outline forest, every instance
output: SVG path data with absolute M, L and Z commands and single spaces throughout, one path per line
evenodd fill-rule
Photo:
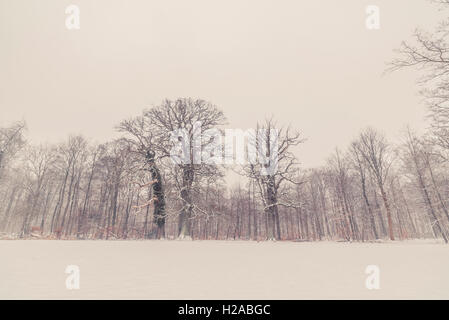
M 274 118 L 255 120 L 254 128 L 263 129 L 266 134 L 262 143 L 268 151 L 273 146 L 270 134 L 278 132 L 276 165 L 277 171 L 261 175 L 261 165 L 249 163 L 233 165 L 219 165 L 207 162 L 174 163 L 170 157 L 173 142 L 171 132 L 183 128 L 191 141 L 195 136 L 195 123 L 201 122 L 203 129 L 223 132 L 228 124 L 224 111 L 211 102 L 196 98 L 183 97 L 172 100 L 167 99 L 131 118 L 118 121 L 115 128 L 121 137 L 104 143 L 95 143 L 81 135 L 68 136 L 62 143 L 36 145 L 28 142 L 26 121 L 20 121 L 0 127 L 0 237 L 5 239 L 32 238 L 57 239 L 160 239 L 325 241 L 371 241 L 439 238 L 447 243 L 449 238 L 449 66 L 448 23 L 443 22 L 432 32 L 416 29 L 411 41 L 402 43 L 397 50 L 397 57 L 388 64 L 389 73 L 412 67 L 419 76 L 418 85 L 428 112 L 426 132 L 418 133 L 411 128 L 398 128 L 400 143 L 391 143 L 379 129 L 369 127 L 357 133 L 345 149 L 335 149 L 322 167 L 301 168 L 300 147 L 307 142 L 301 129 L 278 124 Z M 241 176 L 239 185 L 232 187 L 227 178 L 230 170 Z M 212 142 L 204 138 L 202 148 Z M 445 7 L 449 2 L 440 1 Z
M 296 146 L 306 142 L 300 133 L 287 127 L 279 127 L 273 119 L 254 125 L 269 132 L 275 128 L 279 131 L 277 171 L 263 176 L 254 164 L 226 166 L 203 163 L 174 164 L 170 158 L 170 131 L 176 127 L 182 127 L 192 134 L 193 123 L 200 121 L 209 128 L 219 128 L 227 122 L 224 113 L 211 103 L 199 99 L 181 98 L 173 101 L 166 100 L 160 105 L 146 110 L 139 116 L 119 122 L 116 129 L 123 137 L 106 143 L 94 144 L 82 136 L 71 136 L 63 143 L 52 145 L 33 145 L 26 142 L 26 123 L 19 121 L 1 129 L 0 214 L 0 230 L 5 238 L 104 239 L 148 239 L 164 237 L 170 239 L 215 239 L 319 241 L 368 241 L 384 239 L 397 240 L 423 238 L 441 238 L 447 242 L 449 234 L 448 194 L 449 190 L 447 129 L 435 122 L 430 131 L 419 137 L 410 127 L 403 131 L 402 144 L 394 145 L 388 142 L 382 133 L 372 128 L 366 128 L 343 150 L 336 149 L 328 158 L 325 166 L 304 170 L 293 151 Z M 152 202 L 151 174 L 146 169 L 146 150 L 153 150 L 163 189 L 165 202 L 162 226 L 154 219 L 153 210 L 157 203 Z M 226 170 L 233 170 L 243 177 L 239 186 L 230 187 L 226 180 Z

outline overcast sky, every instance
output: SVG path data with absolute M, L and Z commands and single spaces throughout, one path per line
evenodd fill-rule
M 300 149 L 299 158 L 305 167 L 321 165 L 336 146 L 345 147 L 360 129 L 369 125 L 378 128 L 394 141 L 407 123 L 423 131 L 425 110 L 415 86 L 416 74 L 408 70 L 382 76 L 386 62 L 394 58 L 393 49 L 410 36 L 418 25 L 431 31 L 443 14 L 427 0 L 322 0 L 318 1 L 212 0 L 120 0 L 45 0 L 0 0 L 0 126 L 22 118 L 28 122 L 30 140 L 37 142 L 60 142 L 70 134 L 81 134 L 100 142 L 117 137 L 114 127 L 120 120 L 141 113 L 142 109 L 157 104 L 164 98 L 191 97 L 206 99 L 223 109 L 229 121 L 229 128 L 249 128 L 273 114 L 279 123 L 290 124 L 301 131 L 308 140 Z M 70 3 L 80 7 L 80 30 L 67 30 L 65 9 Z M 366 30 L 366 5 L 377 5 L 380 9 L 380 30 Z

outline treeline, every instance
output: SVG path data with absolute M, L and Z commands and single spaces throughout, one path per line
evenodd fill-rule
M 293 147 L 304 142 L 299 133 L 286 127 L 280 127 L 271 119 L 255 126 L 265 129 L 266 138 L 262 143 L 269 149 L 274 146 L 269 136 L 276 129 L 279 136 L 276 146 L 278 150 L 277 170 L 262 175 L 260 169 L 268 165 L 246 164 L 226 167 L 209 163 L 173 164 L 169 156 L 172 144 L 170 132 L 177 128 L 185 128 L 189 135 L 194 136 L 194 124 L 200 121 L 204 129 L 219 128 L 226 122 L 224 115 L 217 107 L 203 100 L 179 99 L 174 101 L 165 100 L 161 105 L 145 111 L 140 116 L 122 121 L 116 129 L 124 134 L 122 138 L 102 144 L 95 144 L 80 136 L 71 136 L 63 143 L 51 145 L 32 145 L 26 142 L 26 125 L 21 122 L 0 129 L 0 231 L 4 237 L 35 237 L 73 239 L 155 239 L 155 225 L 152 218 L 152 206 L 137 208 L 152 197 L 151 188 L 138 188 L 152 179 L 145 169 L 144 151 L 151 149 L 156 153 L 156 164 L 161 172 L 166 200 L 165 234 L 167 238 L 264 240 L 269 239 L 315 241 L 323 240 L 364 241 L 387 239 L 441 238 L 447 242 L 449 235 L 448 195 L 449 191 L 448 149 L 440 143 L 441 139 L 430 132 L 423 136 L 418 136 L 408 128 L 403 134 L 403 143 L 392 146 L 381 133 L 371 128 L 362 131 L 346 150 L 337 150 L 329 158 L 325 166 L 306 170 L 299 167 Z M 241 186 L 230 188 L 226 182 L 226 170 L 233 170 L 242 175 Z
M 161 227 L 167 238 L 219 239 L 354 240 L 441 238 L 448 243 L 449 231 L 449 103 L 449 67 L 449 21 L 442 21 L 433 33 L 417 29 L 412 43 L 403 42 L 398 51 L 398 58 L 391 62 L 390 69 L 415 68 L 423 75 L 419 83 L 429 111 L 430 128 L 422 137 L 407 128 L 399 145 L 391 145 L 381 133 L 371 128 L 364 129 L 345 150 L 336 150 L 323 167 L 305 170 L 298 165 L 295 148 L 304 141 L 299 133 L 287 127 L 280 127 L 271 119 L 255 126 L 263 132 L 261 139 L 248 139 L 247 149 L 253 146 L 262 158 L 276 150 L 276 157 L 268 157 L 268 162 L 243 164 L 226 168 L 211 161 L 178 162 L 175 166 L 171 161 L 173 143 L 179 140 L 196 141 L 198 123 L 211 135 L 197 143 L 188 143 L 187 153 L 191 156 L 200 148 L 207 148 L 212 158 L 223 150 L 213 147 L 216 136 L 227 122 L 223 112 L 209 102 L 191 99 L 167 100 L 136 117 L 122 121 L 117 127 L 123 138 L 101 144 L 93 144 L 81 136 L 71 136 L 63 143 L 52 145 L 30 145 L 25 138 L 26 125 L 22 121 L 0 129 L 0 230 L 4 237 L 27 237 L 31 235 L 51 238 L 128 239 L 154 238 L 155 233 L 152 206 L 142 206 L 154 198 L 151 188 L 140 188 L 151 179 L 145 157 L 147 151 L 155 155 L 155 170 L 161 174 L 159 203 L 165 223 Z M 226 170 L 234 170 L 242 176 L 242 185 L 232 189 L 225 183 Z M 444 8 L 448 7 L 449 1 L 436 1 Z M 183 130 L 183 136 L 172 136 L 175 130 Z

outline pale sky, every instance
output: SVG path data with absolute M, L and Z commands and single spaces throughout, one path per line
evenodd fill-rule
M 344 147 L 367 125 L 378 128 L 394 141 L 407 123 L 421 131 L 425 128 L 425 109 L 417 92 L 415 71 L 404 71 L 382 76 L 386 62 L 395 57 L 393 50 L 419 26 L 431 31 L 443 15 L 427 0 L 323 0 L 319 1 L 226 0 L 69 0 L 0 0 L 0 126 L 21 119 L 27 120 L 30 140 L 37 143 L 62 141 L 70 134 L 82 134 L 101 143 L 118 136 L 113 127 L 123 119 L 140 114 L 143 109 L 159 103 L 164 98 L 190 97 L 206 99 L 221 108 L 228 118 L 230 128 L 249 128 L 273 114 L 279 123 L 289 124 L 300 130 L 308 140 L 297 155 L 305 167 L 321 165 L 336 146 Z M 380 30 L 369 30 L 365 27 L 366 5 L 377 5 L 380 9 Z M 80 30 L 67 30 L 65 9 L 70 3 L 80 7 Z

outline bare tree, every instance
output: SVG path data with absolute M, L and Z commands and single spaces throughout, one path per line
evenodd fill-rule
M 196 211 L 201 213 L 201 209 L 194 203 L 193 194 L 194 184 L 204 177 L 219 174 L 217 166 L 202 163 L 200 159 L 195 158 L 210 141 L 202 141 L 200 132 L 215 128 L 225 123 L 225 118 L 222 112 L 215 106 L 210 103 L 199 99 L 181 98 L 174 101 L 168 100 L 163 101 L 161 105 L 152 108 L 144 112 L 142 116 L 121 123 L 118 128 L 121 132 L 126 132 L 132 135 L 135 144 L 139 145 L 140 149 L 150 148 L 155 154 L 155 159 L 165 159 L 173 156 L 173 144 L 181 140 L 184 145 L 182 161 L 178 162 L 172 171 L 179 190 L 179 195 L 182 205 L 179 215 L 178 226 L 178 238 L 191 238 L 191 224 L 192 212 Z
M 351 145 L 350 154 L 354 168 L 359 176 L 362 194 L 366 209 L 369 219 L 374 237 L 377 239 L 379 238 L 379 234 L 377 230 L 375 222 L 375 218 L 372 206 L 369 199 L 367 189 L 367 179 L 366 175 L 368 174 L 367 169 L 368 171 L 368 165 L 362 154 L 360 153 L 360 149 L 359 142 L 355 141 Z
M 77 234 L 77 238 L 79 238 L 83 235 L 86 233 L 81 231 L 86 222 L 85 220 L 89 203 L 91 199 L 91 193 L 92 185 L 94 177 L 98 163 L 99 158 L 101 158 L 103 153 L 104 153 L 105 149 L 103 145 L 99 145 L 91 148 L 90 153 L 90 171 L 87 182 L 87 186 L 86 190 L 82 209 L 78 218 Z
M 257 125 L 256 136 L 249 140 L 249 146 L 257 155 L 257 163 L 250 163 L 244 166 L 241 173 L 254 181 L 258 188 L 259 194 L 264 206 L 263 210 L 267 219 L 267 238 L 271 240 L 274 239 L 281 239 L 281 231 L 279 213 L 279 206 L 290 207 L 296 207 L 299 205 L 288 198 L 286 193 L 279 194 L 284 183 L 299 184 L 303 182 L 293 181 L 297 171 L 297 161 L 292 149 L 304 141 L 301 137 L 299 132 L 294 132 L 288 127 L 277 128 L 273 119 L 265 121 L 264 125 Z
M 337 149 L 333 157 L 329 160 L 329 164 L 333 172 L 334 180 L 335 191 L 337 195 L 338 203 L 340 209 L 342 213 L 343 226 L 348 240 L 352 239 L 356 239 L 358 237 L 357 232 L 358 230 L 350 202 L 350 193 L 351 177 L 349 174 L 349 162 L 340 155 L 340 151 Z
M 51 176 L 49 173 L 55 161 L 55 153 L 53 148 L 42 145 L 35 147 L 28 147 L 26 151 L 26 170 L 28 183 L 29 200 L 22 226 L 22 236 L 29 234 L 30 218 L 38 216 L 39 210 L 38 211 L 39 202 L 50 182 L 49 180 Z M 43 232 L 43 222 L 41 222 L 41 232 Z M 41 220 L 45 220 L 44 215 L 43 215 Z
M 0 128 L 0 179 L 2 166 L 15 155 L 24 144 L 25 142 L 23 135 L 26 128 L 25 122 L 21 121 L 13 124 L 8 127 Z
M 437 28 L 431 33 L 420 29 L 416 29 L 413 35 L 415 41 L 409 42 L 402 42 L 401 46 L 397 49 L 398 57 L 392 61 L 389 65 L 388 71 L 393 71 L 405 68 L 414 68 L 420 71 L 421 75 L 418 82 L 421 88 L 421 93 L 425 98 L 429 108 L 429 116 L 432 121 L 431 124 L 435 142 L 447 151 L 449 150 L 449 46 L 448 42 L 449 30 L 449 19 L 440 22 Z M 440 4 L 444 10 L 449 8 L 449 1 L 443 0 L 437 0 L 432 2 Z
M 386 210 L 389 232 L 389 236 L 391 240 L 394 240 L 393 224 L 391 213 L 390 204 L 386 192 L 385 184 L 388 177 L 390 167 L 392 162 L 388 154 L 388 146 L 385 137 L 370 127 L 360 134 L 358 141 L 354 145 L 357 149 L 368 165 L 374 177 L 378 187 Z
M 434 226 L 438 233 L 441 234 L 445 242 L 448 243 L 448 238 L 445 231 L 442 227 L 440 220 L 438 216 L 429 192 L 428 187 L 424 173 L 426 163 L 424 162 L 422 150 L 420 150 L 420 142 L 410 130 L 408 130 L 407 135 L 406 147 L 408 154 L 412 161 L 414 171 L 418 184 L 420 191 L 429 213 L 432 218 L 432 226 Z

